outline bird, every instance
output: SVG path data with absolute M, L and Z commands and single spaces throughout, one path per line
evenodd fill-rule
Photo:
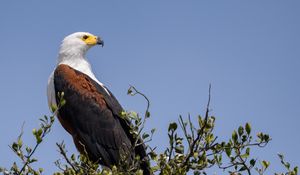
M 91 65 L 85 55 L 89 49 L 97 45 L 104 46 L 104 42 L 101 37 L 87 32 L 76 32 L 65 37 L 61 43 L 58 55 L 58 61 L 56 67 L 49 77 L 48 81 L 47 90 L 48 103 L 49 107 L 58 106 L 60 96 L 61 92 L 65 101 L 64 105 L 58 108 L 57 117 L 63 127 L 73 138 L 74 143 L 78 151 L 82 154 L 86 154 L 91 161 L 96 162 L 106 167 L 111 167 L 120 164 L 121 156 L 125 155 L 128 162 L 132 161 L 136 155 L 140 156 L 141 161 L 140 165 L 144 175 L 152 174 L 151 173 L 144 143 L 132 148 L 136 139 L 130 132 L 130 123 L 126 118 L 121 117 L 122 107 L 116 98 L 106 86 L 98 80 L 92 70 Z

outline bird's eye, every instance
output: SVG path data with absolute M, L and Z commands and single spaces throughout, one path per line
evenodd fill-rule
M 85 35 L 82 37 L 85 41 L 88 37 L 88 35 Z

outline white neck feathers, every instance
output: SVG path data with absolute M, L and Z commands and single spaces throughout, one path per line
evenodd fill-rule
M 92 71 L 91 65 L 85 57 L 86 53 L 89 48 L 83 49 L 85 48 L 80 47 L 76 47 L 76 45 L 71 45 L 73 46 L 67 45 L 67 46 L 63 44 L 60 49 L 58 58 L 58 62 L 57 65 L 64 64 L 69 66 L 87 75 L 92 79 L 102 86 L 108 92 L 102 83 L 97 79 Z

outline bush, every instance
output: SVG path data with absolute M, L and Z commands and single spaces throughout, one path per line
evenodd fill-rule
M 271 137 L 267 134 L 259 132 L 254 137 L 251 125 L 247 123 L 233 131 L 229 141 L 219 141 L 217 136 L 214 135 L 215 121 L 217 119 L 209 114 L 210 97 L 210 87 L 209 90 L 209 96 L 205 116 L 197 116 L 197 124 L 193 123 L 189 115 L 186 120 L 180 115 L 178 122 L 170 123 L 168 129 L 169 146 L 163 152 L 159 153 L 153 148 L 147 145 L 152 139 L 153 134 L 155 134 L 155 129 L 151 129 L 150 133 L 143 132 L 144 127 L 147 120 L 151 116 L 149 110 L 150 102 L 146 96 L 133 87 L 129 87 L 128 94 L 133 96 L 140 95 L 147 101 L 147 107 L 142 118 L 139 113 L 123 111 L 121 116 L 130 120 L 132 124 L 131 127 L 131 133 L 137 138 L 142 138 L 146 146 L 151 164 L 151 169 L 154 174 L 168 175 L 171 174 L 178 175 L 192 173 L 196 175 L 205 174 L 208 169 L 215 166 L 227 172 L 232 175 L 249 174 L 255 173 L 262 175 L 269 169 L 270 162 L 263 160 L 259 160 L 251 156 L 251 148 L 263 148 L 271 141 Z M 58 171 L 53 174 L 58 175 L 84 175 L 82 174 L 105 175 L 111 174 L 118 175 L 127 175 L 131 174 L 142 175 L 143 171 L 138 167 L 140 160 L 138 156 L 129 166 L 124 159 L 118 166 L 114 166 L 110 169 L 106 168 L 102 168 L 97 164 L 90 161 L 86 155 L 67 155 L 64 142 L 56 144 L 64 161 L 57 160 L 54 164 L 58 167 Z M 63 93 L 61 93 L 59 107 L 53 109 L 53 116 L 45 116 L 40 119 L 40 127 L 37 129 L 33 129 L 32 133 L 35 138 L 36 143 L 33 148 L 24 145 L 22 138 L 23 130 L 17 140 L 10 145 L 13 152 L 22 160 L 22 165 L 17 165 L 15 161 L 10 168 L 0 168 L 0 172 L 6 175 L 23 175 L 32 174 L 36 175 L 43 174 L 43 168 L 34 169 L 31 165 L 39 160 L 33 156 L 36 150 L 50 132 L 55 119 L 55 115 L 60 107 L 65 104 L 63 97 Z M 298 167 L 291 167 L 290 163 L 286 162 L 283 155 L 279 154 L 278 157 L 286 171 L 282 173 L 275 173 L 275 175 L 294 175 L 298 174 Z M 138 140 L 135 144 L 137 147 Z

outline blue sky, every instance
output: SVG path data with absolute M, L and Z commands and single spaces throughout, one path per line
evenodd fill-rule
M 300 165 L 298 148 L 300 147 L 299 129 L 300 101 L 300 19 L 300 2 L 295 0 L 283 1 L 278 0 L 252 1 L 181 1 L 177 0 L 155 1 L 60 1 L 45 2 L 37 1 L 2 1 L 0 7 L 0 31 L 1 35 L 0 50 L 0 77 L 1 81 L 0 102 L 1 110 L 0 135 L 0 166 L 9 166 L 17 158 L 10 150 L 8 146 L 18 136 L 22 123 L 25 122 L 24 142 L 34 145 L 34 140 L 31 135 L 31 129 L 38 127 L 38 117 L 49 114 L 46 97 L 46 87 L 48 76 L 55 67 L 58 50 L 61 40 L 68 34 L 79 31 L 86 31 L 102 36 L 105 42 L 105 48 L 96 47 L 90 50 L 88 56 L 96 75 L 115 95 L 127 110 L 143 111 L 146 103 L 139 97 L 132 97 L 125 95 L 129 85 L 133 85 L 148 96 L 151 101 L 151 111 L 152 117 L 147 124 L 147 128 L 158 128 L 152 144 L 164 149 L 167 144 L 167 127 L 169 122 L 177 120 L 180 114 L 185 116 L 189 113 L 193 116 L 204 113 L 207 100 L 209 83 L 212 83 L 212 115 L 216 116 L 216 132 L 220 140 L 227 140 L 233 130 L 246 122 L 250 122 L 255 132 L 261 131 L 269 133 L 274 140 L 263 150 L 255 150 L 255 154 L 261 159 L 271 160 L 271 172 L 282 170 L 276 156 L 278 152 L 285 154 L 287 159 L 294 165 Z M 56 120 L 53 130 L 36 154 L 39 159 L 37 166 L 44 167 L 48 175 L 56 170 L 53 162 L 59 158 L 55 143 L 64 140 L 70 153 L 76 152 L 71 138 Z

